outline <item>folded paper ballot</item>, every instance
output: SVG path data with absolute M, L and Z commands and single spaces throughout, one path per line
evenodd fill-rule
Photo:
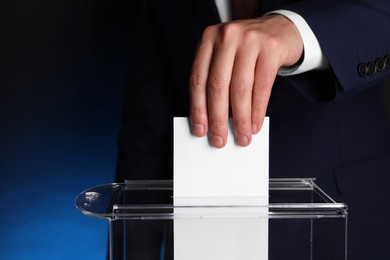
M 188 118 L 174 118 L 174 196 L 175 216 L 181 216 L 174 219 L 174 260 L 213 260 L 217 259 L 232 260 L 244 259 L 249 260 L 268 260 L 268 219 L 261 214 L 267 211 L 269 179 L 268 170 L 268 143 L 269 121 L 267 117 L 265 120 L 261 132 L 253 136 L 251 146 L 241 147 L 235 144 L 233 131 L 230 127 L 226 147 L 219 149 L 210 146 L 207 137 L 201 138 L 191 135 Z

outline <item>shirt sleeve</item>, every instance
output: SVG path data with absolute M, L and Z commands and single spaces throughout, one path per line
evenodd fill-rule
M 287 76 L 294 75 L 306 72 L 312 70 L 319 70 L 328 68 L 328 63 L 326 58 L 322 51 L 319 43 L 314 33 L 303 17 L 296 13 L 288 10 L 276 10 L 271 12 L 267 13 L 267 15 L 272 14 L 279 14 L 284 16 L 294 23 L 301 35 L 303 41 L 304 47 L 304 56 L 300 63 L 289 67 L 281 67 L 278 72 L 278 75 L 283 76 Z

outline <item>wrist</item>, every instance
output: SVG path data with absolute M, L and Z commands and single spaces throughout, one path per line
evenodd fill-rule
M 288 10 L 277 10 L 271 12 L 265 15 L 277 14 L 284 16 L 292 22 L 296 27 L 299 32 L 303 42 L 303 51 L 299 61 L 296 64 L 288 66 L 283 66 L 279 69 L 278 74 L 282 76 L 294 75 L 306 72 L 312 70 L 326 69 L 328 66 L 327 60 L 314 33 L 303 17 L 296 13 Z

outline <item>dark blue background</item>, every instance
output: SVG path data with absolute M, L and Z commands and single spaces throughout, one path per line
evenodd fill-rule
M 120 127 L 120 118 L 122 102 L 122 93 L 126 78 L 128 48 L 131 41 L 128 3 L 117 0 L 108 1 L 96 0 L 0 0 L 0 211 L 0 260 L 47 259 L 105 259 L 106 253 L 108 224 L 104 221 L 85 216 L 75 208 L 74 201 L 78 193 L 93 186 L 114 181 L 117 150 L 117 137 Z M 390 93 L 386 96 L 390 102 Z
M 126 77 L 127 51 L 130 40 L 128 10 L 126 4 L 118 1 L 84 0 L 73 1 L 61 0 L 1 0 L 0 5 L 0 205 L 0 259 L 104 259 L 106 254 L 107 234 L 107 222 L 82 215 L 75 207 L 74 200 L 78 193 L 89 187 L 114 181 L 117 148 L 117 136 L 119 131 L 123 89 Z

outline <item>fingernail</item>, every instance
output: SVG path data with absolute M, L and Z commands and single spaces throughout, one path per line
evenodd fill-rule
M 249 140 L 248 137 L 247 137 L 243 135 L 237 135 L 236 138 L 236 143 L 237 141 L 238 145 L 242 146 L 246 146 L 249 144 Z
M 210 140 L 211 144 L 215 147 L 219 148 L 223 147 L 224 143 L 223 139 L 221 138 L 223 137 L 211 135 Z
M 194 124 L 193 126 L 193 130 L 195 135 L 203 135 L 204 131 L 204 126 L 200 124 Z
M 253 134 L 257 133 L 259 128 L 258 128 L 257 124 L 253 123 L 252 126 L 252 132 Z

